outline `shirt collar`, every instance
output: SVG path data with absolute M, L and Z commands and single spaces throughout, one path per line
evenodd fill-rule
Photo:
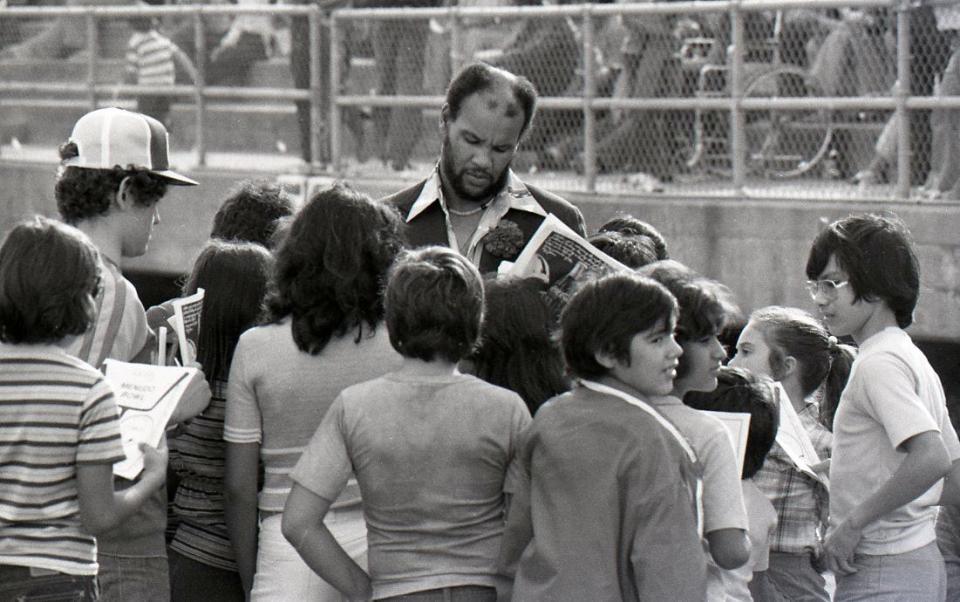
M 512 170 L 508 170 L 507 182 L 503 189 L 497 194 L 487 208 L 489 210 L 493 207 L 501 216 L 511 209 L 533 213 L 542 217 L 546 217 L 547 213 L 543 208 L 534 198 L 527 187 Z M 439 203 L 446 215 L 447 207 L 443 195 L 438 163 L 430 177 L 425 183 L 419 195 L 406 216 L 406 223 L 410 222 L 434 204 Z

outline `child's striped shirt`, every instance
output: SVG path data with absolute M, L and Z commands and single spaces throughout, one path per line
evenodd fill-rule
M 155 30 L 143 32 L 134 32 L 129 39 L 126 54 L 126 68 L 129 81 L 134 81 L 141 85 L 173 85 L 175 80 L 175 69 L 173 56 L 174 46 L 170 40 Z
M 124 458 L 119 428 L 118 411 L 111 388 L 101 374 L 88 365 L 53 346 L 0 344 L 0 564 L 36 567 L 76 575 L 95 575 L 98 569 L 95 538 L 82 531 L 76 478 L 78 464 L 111 464 Z

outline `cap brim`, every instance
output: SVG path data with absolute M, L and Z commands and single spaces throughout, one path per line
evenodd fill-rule
M 168 184 L 172 185 L 187 186 L 196 186 L 200 183 L 196 181 L 170 170 L 157 171 L 155 170 L 150 170 L 150 173 L 161 177 L 168 181 Z

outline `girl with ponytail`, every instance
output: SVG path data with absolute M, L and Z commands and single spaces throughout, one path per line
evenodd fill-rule
M 839 344 L 819 322 L 804 310 L 772 306 L 755 311 L 739 337 L 736 354 L 729 364 L 771 377 L 781 385 L 780 412 L 781 424 L 776 443 L 755 481 L 777 509 L 778 525 L 770 544 L 769 581 L 785 599 L 829 600 L 824 580 L 816 568 L 822 539 L 826 530 L 829 505 L 827 488 L 823 478 L 809 470 L 824 464 L 830 455 L 832 421 L 855 354 L 853 347 Z

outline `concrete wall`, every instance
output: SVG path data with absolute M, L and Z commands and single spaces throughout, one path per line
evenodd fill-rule
M 667 238 L 673 257 L 728 285 L 735 292 L 745 312 L 768 304 L 786 304 L 812 309 L 812 305 L 803 288 L 805 261 L 810 242 L 823 224 L 852 212 L 887 209 L 897 212 L 910 227 L 917 242 L 922 268 L 922 293 L 915 326 L 910 330 L 915 337 L 932 341 L 960 341 L 960 204 L 935 204 L 765 201 L 720 199 L 708 200 L 657 197 L 633 198 L 611 196 L 600 198 L 571 194 L 566 195 L 583 209 L 591 232 L 615 213 L 628 212 L 657 226 Z M 198 170 L 190 174 L 203 184 L 196 188 L 174 188 L 160 206 L 162 222 L 155 232 L 148 256 L 125 263 L 125 268 L 138 272 L 178 273 L 189 269 L 195 253 L 207 237 L 216 208 L 242 174 Z M 56 167 L 51 164 L 0 162 L 0 228 L 5 231 L 13 222 L 36 213 L 56 215 L 52 189 Z M 397 190 L 405 184 L 357 180 L 354 185 L 375 197 Z

